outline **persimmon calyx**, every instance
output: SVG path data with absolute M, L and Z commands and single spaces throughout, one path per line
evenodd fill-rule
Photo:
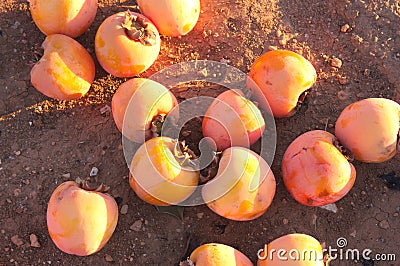
M 213 151 L 214 155 L 213 159 L 208 166 L 201 170 L 200 175 L 200 183 L 203 184 L 204 184 L 211 180 L 217 175 L 218 171 L 219 162 L 222 156 L 222 151 L 216 152 L 218 151 Z
M 193 167 L 198 170 L 198 163 L 195 163 L 197 162 L 193 160 L 197 158 L 193 151 L 191 151 L 185 143 L 185 141 L 180 141 L 176 140 L 174 145 L 173 152 L 174 156 L 178 163 L 182 166 L 188 166 Z
M 163 125 L 165 121 L 166 115 L 167 114 L 160 114 L 156 116 L 152 119 L 150 130 L 152 133 L 152 137 L 156 137 L 161 136 Z
M 110 189 L 110 187 L 102 183 L 96 188 L 94 188 L 94 189 L 90 187 L 87 181 L 81 181 L 79 185 L 79 187 L 87 191 L 91 191 L 103 193 L 108 193 Z
M 132 14 L 132 12 L 128 10 L 126 13 L 125 20 L 121 25 L 125 30 L 126 35 L 131 39 L 139 42 L 146 46 L 150 46 L 155 45 L 157 40 L 156 33 L 152 30 L 148 28 L 148 23 L 145 22 L 144 19 Z

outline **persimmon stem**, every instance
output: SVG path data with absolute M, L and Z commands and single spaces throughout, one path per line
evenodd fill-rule
M 181 166 L 189 166 L 194 167 L 197 169 L 198 167 L 197 163 L 193 160 L 197 158 L 197 157 L 192 150 L 191 151 L 185 143 L 185 141 L 180 141 L 176 140 L 174 146 L 173 151 L 175 159 L 176 159 Z
M 151 46 L 156 44 L 157 40 L 157 36 L 155 32 L 148 27 L 149 24 L 142 18 L 133 14 L 129 9 L 127 12 L 126 10 L 126 15 L 125 20 L 121 25 L 125 30 L 126 35 L 131 39 L 139 42 L 146 46 Z

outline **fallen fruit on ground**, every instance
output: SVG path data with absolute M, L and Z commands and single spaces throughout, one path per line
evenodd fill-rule
M 323 250 L 318 240 L 309 235 L 295 233 L 286 235 L 274 240 L 264 247 L 262 251 L 258 253 L 259 258 L 256 266 L 287 266 L 291 265 L 302 266 L 325 266 L 326 259 L 324 259 Z
M 316 71 L 311 63 L 302 56 L 294 52 L 285 50 L 274 50 L 265 53 L 254 62 L 248 75 L 249 77 L 247 84 L 252 91 L 256 100 L 265 111 L 271 110 L 275 117 L 287 117 L 291 116 L 296 112 L 296 108 L 301 101 L 306 91 L 312 87 L 316 80 Z
M 202 129 L 204 137 L 210 137 L 216 144 L 217 150 L 222 151 L 231 146 L 237 146 L 248 147 L 260 138 L 265 128 L 265 124 L 264 119 L 260 111 L 254 103 L 244 97 L 242 90 L 228 90 L 219 95 L 212 103 L 206 112 L 202 124 Z
M 168 36 L 178 36 L 185 35 L 193 29 L 197 22 L 200 12 L 200 0 L 137 0 L 141 13 L 150 19 L 156 26 L 160 33 L 160 34 Z
M 193 164 L 194 154 L 182 143 L 167 137 L 157 137 L 149 140 L 142 144 L 133 157 L 130 169 L 130 175 L 129 180 L 131 188 L 135 191 L 136 195 L 143 200 L 151 204 L 160 206 L 175 205 L 187 199 L 194 191 L 198 183 L 199 175 L 196 165 Z
M 47 213 L 47 225 L 50 236 L 57 247 L 64 252 L 80 256 L 86 256 L 94 253 L 100 250 L 108 241 L 114 232 L 118 219 L 118 207 L 113 197 L 107 193 L 108 187 L 103 185 L 95 190 L 90 190 L 85 184 L 80 185 L 72 181 L 68 181 L 63 183 L 54 190 L 48 204 Z
M 197 266 L 253 266 L 253 264 L 248 257 L 241 252 L 234 248 L 230 246 L 224 244 L 214 243 L 208 243 L 200 246 L 193 251 L 190 256 L 190 262 Z
M 97 12 L 98 4 L 98 0 L 29 0 L 30 4 L 30 10 L 33 20 L 39 29 L 46 35 L 55 34 L 63 34 L 74 38 L 79 36 L 85 32 L 93 22 Z
M 179 116 L 177 99 L 168 89 L 161 84 L 149 79 L 139 78 L 135 78 L 127 81 L 120 85 L 112 99 L 112 111 L 114 120 L 117 127 L 127 138 L 138 143 L 142 143 L 147 139 L 161 135 L 162 125 L 165 118 L 170 114 L 169 118 L 177 121 Z
M 335 134 L 343 146 L 352 152 L 354 158 L 360 161 L 374 163 L 378 163 L 386 161 L 392 158 L 399 152 L 398 148 L 400 144 L 398 143 L 400 131 L 400 105 L 394 101 L 383 98 L 368 98 L 351 104 L 344 109 L 337 120 L 335 127 Z
M 86 94 L 90 88 L 95 76 L 95 67 L 93 59 L 85 48 L 72 38 L 61 34 L 54 34 L 46 37 L 42 45 L 44 52 L 42 57 L 33 67 L 30 73 L 32 85 L 40 92 L 49 97 L 60 100 L 70 100 L 79 98 Z
M 216 213 L 228 219 L 240 221 L 246 221 L 256 219 L 266 212 L 272 201 L 275 194 L 276 186 L 275 178 L 268 164 L 264 159 L 254 152 L 246 148 L 240 147 L 231 147 L 224 151 L 220 160 L 217 175 L 202 187 L 202 196 L 208 207 Z
M 335 145 L 337 142 L 335 136 L 328 132 L 320 130 L 312 130 L 301 135 L 290 144 L 285 153 L 282 162 L 282 174 L 285 185 L 287 189 L 295 200 L 302 204 L 309 206 L 321 206 L 336 202 L 347 194 L 354 184 L 356 176 L 356 171 L 354 167 Z
M 105 19 L 98 29 L 95 38 L 95 50 L 98 61 L 105 71 L 117 77 L 133 77 L 147 70 L 154 62 L 157 58 L 160 50 L 160 39 L 159 34 L 156 28 L 150 20 L 141 14 L 129 11 L 116 13 Z

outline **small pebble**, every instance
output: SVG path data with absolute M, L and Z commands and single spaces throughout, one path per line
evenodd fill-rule
M 330 211 L 334 213 L 337 213 L 338 209 L 335 203 L 330 203 L 332 204 L 328 204 L 320 207 L 320 208 Z
M 285 217 L 282 221 L 284 225 L 287 225 L 289 222 L 290 221 L 286 218 Z
M 12 243 L 16 245 L 16 246 L 20 246 L 24 244 L 23 240 L 19 238 L 19 236 L 17 235 L 15 235 L 11 237 L 11 239 Z
M 21 155 L 21 151 L 17 151 L 13 153 L 16 155 L 17 156 Z
M 141 230 L 142 226 L 142 221 L 140 220 L 138 220 L 134 222 L 130 227 L 131 230 L 138 232 Z
M 353 232 L 349 234 L 350 236 L 354 238 L 355 236 L 356 238 L 356 230 L 353 231 Z
M 125 204 L 121 207 L 120 213 L 123 214 L 127 214 L 128 210 L 128 206 L 129 205 Z
M 70 173 L 69 173 L 62 174 L 62 177 L 65 178 L 70 178 L 71 176 L 71 174 Z
M 349 31 L 350 27 L 348 24 L 344 24 L 341 28 L 341 32 L 345 33 Z
M 30 237 L 30 246 L 33 247 L 40 248 L 40 242 L 39 244 L 38 239 L 36 235 L 35 234 L 31 234 Z
M 197 215 L 198 219 L 202 219 L 204 215 L 204 213 L 200 212 L 202 213 L 197 213 Z
M 105 256 L 105 260 L 108 262 L 113 262 L 113 257 L 112 259 L 111 255 L 107 254 Z
M 14 190 L 14 196 L 17 197 L 21 194 L 21 189 L 18 188 Z
M 333 58 L 330 63 L 330 64 L 332 67 L 341 68 L 342 64 L 342 61 L 338 58 Z
M 97 175 L 99 170 L 97 169 L 99 168 L 94 167 L 91 169 L 90 176 L 91 177 L 96 176 Z
M 381 220 L 383 221 L 379 222 L 378 226 L 383 229 L 389 229 L 390 227 L 390 226 L 387 220 Z

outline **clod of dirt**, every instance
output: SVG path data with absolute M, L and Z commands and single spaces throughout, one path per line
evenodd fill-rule
M 130 227 L 130 229 L 137 232 L 141 231 L 142 227 L 142 221 L 140 220 L 138 220 L 134 222 Z
M 19 247 L 20 246 L 24 244 L 23 240 L 17 235 L 15 235 L 11 237 L 11 242 L 17 246 Z
M 338 209 L 335 203 L 330 203 L 332 204 L 328 204 L 320 207 L 320 208 L 330 211 L 334 213 L 337 213 Z
M 387 220 L 382 220 L 382 221 L 378 223 L 380 224 L 378 224 L 380 228 L 385 229 L 385 230 L 390 228 L 390 226 Z
M 125 204 L 121 207 L 120 213 L 124 215 L 127 214 L 128 210 L 128 206 L 129 205 Z
M 349 31 L 350 30 L 350 26 L 348 24 L 344 24 L 341 28 L 341 32 L 345 33 Z
M 342 64 L 342 61 L 338 58 L 333 58 L 330 63 L 330 64 L 332 67 L 341 68 Z
M 30 246 L 33 247 L 40 248 L 41 246 L 36 235 L 35 234 L 31 234 L 30 237 Z
M 105 260 L 108 262 L 113 262 L 114 261 L 111 255 L 107 254 L 105 256 Z

